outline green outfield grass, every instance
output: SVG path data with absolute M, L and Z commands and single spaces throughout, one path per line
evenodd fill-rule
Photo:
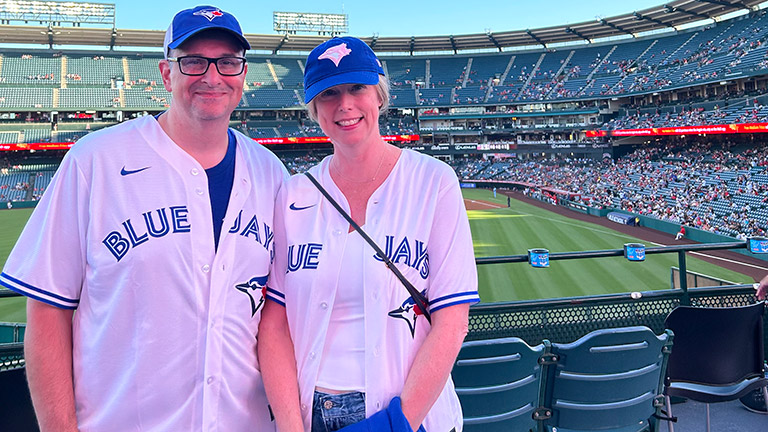
M 550 262 L 550 268 L 535 269 L 524 263 L 483 265 L 478 267 L 480 294 L 483 302 L 491 302 L 551 298 L 666 289 L 670 289 L 670 268 L 678 265 L 677 254 L 649 255 L 645 262 L 629 262 L 622 257 L 601 258 Z M 643 241 L 598 225 L 567 218 L 513 199 L 511 208 L 506 208 L 507 198 L 500 194 L 494 199 L 491 190 L 465 189 L 465 198 L 493 202 L 505 207 L 500 209 L 469 211 L 476 256 L 482 257 L 525 254 L 529 248 L 545 248 L 552 252 L 563 252 L 622 248 L 624 243 Z M 688 256 L 686 263 L 688 271 L 700 273 L 736 283 L 753 283 L 750 277 Z
M 32 213 L 32 209 L 16 209 L 12 210 L 0 211 L 0 267 L 4 266 L 7 257 L 19 236 L 27 220 Z M 0 322 L 26 322 L 25 303 L 25 298 L 5 298 L 0 300 Z
M 533 269 L 526 263 L 482 265 L 478 267 L 480 294 L 483 302 L 492 302 L 576 296 L 665 289 L 670 288 L 670 268 L 678 265 L 677 254 L 649 255 L 644 263 L 631 263 L 621 257 L 560 261 L 553 261 L 547 269 Z M 529 248 L 545 248 L 553 252 L 611 249 L 620 249 L 624 243 L 641 241 L 595 224 L 571 219 L 513 199 L 511 208 L 506 208 L 506 197 L 501 195 L 494 199 L 491 191 L 466 189 L 464 193 L 466 198 L 497 203 L 505 208 L 469 212 L 476 256 L 480 257 L 525 254 Z M 0 212 L 0 265 L 4 263 L 31 212 L 30 208 Z M 687 270 L 708 275 L 736 283 L 753 283 L 750 277 L 689 257 L 687 261 Z M 25 322 L 25 315 L 23 298 L 0 299 L 0 322 Z

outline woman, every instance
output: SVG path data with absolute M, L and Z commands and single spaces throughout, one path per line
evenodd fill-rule
M 354 423 L 377 430 L 415 430 L 422 426 L 427 432 L 461 431 L 462 413 L 449 374 L 467 331 L 469 305 L 478 301 L 476 271 L 468 221 L 456 176 L 446 164 L 427 156 L 387 144 L 379 134 L 379 114 L 388 107 L 389 91 L 381 64 L 369 47 L 359 39 L 344 37 L 325 42 L 310 52 L 305 69 L 305 101 L 311 118 L 317 122 L 333 143 L 334 153 L 309 171 L 317 180 L 385 252 L 407 279 L 429 299 L 432 325 L 417 311 L 410 293 L 359 234 L 304 175 L 294 176 L 284 187 L 278 199 L 275 226 L 276 253 L 260 327 L 258 349 L 266 390 L 280 431 L 333 431 Z

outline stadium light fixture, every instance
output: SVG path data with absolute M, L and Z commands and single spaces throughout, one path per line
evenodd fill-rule
M 24 22 L 35 21 L 52 26 L 60 26 L 64 23 L 78 27 L 82 24 L 99 24 L 115 26 L 115 4 L 82 2 L 70 2 L 14 0 L 0 0 L 0 20 L 9 24 L 14 21 Z
M 344 14 L 332 14 L 289 12 L 285 12 L 273 11 L 273 27 L 276 32 L 288 34 L 297 34 L 298 32 L 313 33 L 323 36 L 333 36 L 348 33 L 348 15 Z

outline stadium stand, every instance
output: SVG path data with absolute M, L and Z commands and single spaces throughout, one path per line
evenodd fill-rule
M 35 87 L 50 87 L 59 85 L 61 81 L 61 57 L 48 54 L 32 54 L 15 52 L 13 53 L 3 53 L 2 71 L 0 74 L 0 80 L 5 85 L 15 85 Z
M 127 56 L 123 57 L 125 67 L 129 73 L 125 78 L 125 82 L 130 86 L 136 86 L 149 85 L 154 86 L 161 85 L 161 77 L 157 63 L 163 58 L 158 55 L 147 55 L 142 53 L 138 53 L 132 56 Z
M 70 55 L 66 55 L 66 74 L 64 77 L 68 85 L 84 85 L 107 86 L 113 86 L 117 80 L 123 80 L 125 74 L 122 59 L 117 57 L 100 55 L 82 55 L 78 56 Z
M 415 58 L 399 59 L 393 58 L 382 61 L 384 69 L 387 73 L 393 88 L 404 87 L 413 87 L 419 82 L 422 86 L 426 81 L 426 61 L 423 59 L 413 59 Z
M 273 58 L 271 61 L 275 74 L 282 85 L 284 89 L 299 89 L 303 88 L 303 59 L 287 59 Z
M 271 88 L 277 88 L 277 83 L 271 71 L 273 67 L 269 59 L 250 57 L 248 60 L 248 71 L 246 75 L 246 84 L 252 88 L 262 88 L 266 89 Z
M 755 73 L 768 67 L 768 24 L 765 11 L 670 35 L 591 46 L 493 54 L 463 54 L 451 56 L 405 57 L 389 57 L 382 61 L 396 95 L 393 105 L 400 108 L 427 105 L 441 106 L 578 99 L 634 94 L 720 80 L 729 76 Z M 89 90 L 144 89 L 151 93 L 162 86 L 157 64 L 161 57 L 155 53 L 73 52 L 40 53 L 15 49 L 1 50 L 2 64 L 0 71 L 0 108 L 74 108 L 87 99 L 86 108 L 111 107 L 109 92 Z M 246 83 L 249 91 L 268 90 L 263 104 L 246 97 L 241 108 L 284 108 L 295 106 L 296 91 L 302 88 L 303 57 L 250 55 Z M 116 106 L 139 109 L 157 109 L 165 104 L 152 97 L 167 98 L 160 90 L 147 99 L 134 93 L 117 96 Z M 413 99 L 405 89 L 417 88 L 424 94 Z M 20 91 L 20 87 L 31 89 L 35 95 Z
M 382 62 L 392 84 L 391 113 L 381 125 L 382 134 L 427 133 L 460 143 L 457 136 L 468 136 L 462 142 L 513 142 L 518 131 L 531 131 L 537 135 L 518 138 L 525 142 L 568 143 L 563 134 L 546 136 L 559 129 L 570 135 L 574 128 L 589 127 L 610 130 L 768 122 L 768 99 L 763 88 L 768 84 L 729 86 L 713 90 L 701 88 L 663 101 L 649 96 L 652 92 L 704 85 L 734 74 L 758 74 L 768 67 L 768 14 L 760 11 L 696 28 L 633 39 L 575 46 L 493 53 L 464 53 L 455 55 L 383 56 Z M 88 110 L 111 112 L 125 110 L 128 118 L 144 111 L 157 113 L 170 105 L 170 96 L 160 81 L 158 53 L 78 51 L 39 51 L 7 48 L 0 51 L 0 111 L 61 110 L 60 119 Z M 763 174 L 742 160 L 735 167 L 705 152 L 682 161 L 661 159 L 658 151 L 643 147 L 623 158 L 649 153 L 658 159 L 652 167 L 663 175 L 675 176 L 683 164 L 695 160 L 702 175 L 720 176 L 730 196 L 700 206 L 708 228 L 731 236 L 764 231 L 768 209 L 748 194 L 730 191 L 749 182 L 761 191 L 765 184 Z M 250 54 L 245 93 L 237 109 L 246 112 L 291 110 L 302 106 L 303 56 Z M 607 178 L 622 178 L 620 191 L 616 186 L 562 181 L 557 167 L 542 184 L 567 188 L 572 186 L 599 201 L 598 187 L 609 188 L 601 204 L 652 212 L 655 206 L 676 204 L 671 191 L 681 188 L 671 177 L 665 190 L 638 187 L 638 173 L 616 173 L 591 160 L 578 163 L 574 170 L 598 171 Z M 0 144 L 77 141 L 99 122 L 90 115 L 83 117 L 81 126 L 69 128 L 47 119 L 31 120 L 29 116 L 0 119 Z M 533 172 L 520 169 L 534 162 L 522 157 L 517 163 L 474 161 L 455 166 L 463 179 L 516 180 L 534 176 L 551 162 L 541 160 L 530 166 Z M 253 138 L 290 138 L 322 135 L 318 128 L 302 115 L 269 121 L 244 121 L 240 128 Z M 417 110 L 440 115 L 451 114 L 450 107 L 483 107 L 497 118 L 437 121 L 425 127 Z M 749 205 L 753 224 L 745 226 L 735 221 L 743 215 L 728 209 Z M 676 214 L 659 216 L 696 223 L 696 216 Z M 734 171 L 711 168 L 710 158 Z M 607 101 L 618 96 L 623 97 L 621 107 Z M 563 105 L 541 106 L 536 102 L 556 102 Z M 741 176 L 724 178 L 730 172 L 739 172 Z M 595 113 L 589 121 L 582 114 Z M 620 158 L 613 167 L 624 165 Z
M 672 145 L 642 147 L 614 162 L 569 159 L 520 161 L 515 159 L 496 161 L 463 159 L 452 162 L 457 174 L 462 179 L 486 180 L 490 179 L 532 184 L 539 188 L 550 187 L 581 194 L 583 201 L 593 206 L 616 208 L 737 238 L 765 235 L 768 231 L 768 150 L 761 148 L 737 148 L 727 143 L 721 146 L 702 140 L 694 144 L 682 142 Z M 542 194 L 532 187 L 525 190 L 529 195 Z

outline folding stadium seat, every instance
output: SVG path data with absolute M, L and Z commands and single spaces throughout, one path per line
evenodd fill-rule
M 545 391 L 542 405 L 551 411 L 551 416 L 542 419 L 546 431 L 617 431 L 625 432 L 647 430 L 655 430 L 663 407 L 662 385 L 673 337 L 671 331 L 657 336 L 648 327 L 636 326 L 620 328 L 595 330 L 572 343 L 564 344 L 553 343 L 551 352 L 554 365 L 548 369 L 545 379 Z
M 519 338 L 513 337 L 500 339 L 473 341 L 464 343 L 453 370 L 452 377 L 461 402 L 464 419 L 464 430 L 468 432 L 502 432 L 535 430 L 537 423 L 533 418 L 534 411 L 539 405 L 540 382 L 542 370 L 538 360 L 546 352 L 545 343 L 532 347 Z
M 763 316 L 765 312 L 765 303 L 761 302 L 749 306 L 718 308 L 679 306 L 669 313 L 664 325 L 675 333 L 675 347 L 670 358 L 665 380 L 665 393 L 669 410 L 669 397 L 674 396 L 687 398 L 707 404 L 707 431 L 710 430 L 709 404 L 734 400 L 738 399 L 756 389 L 762 388 L 768 401 L 768 380 L 764 376 L 764 359 Z

